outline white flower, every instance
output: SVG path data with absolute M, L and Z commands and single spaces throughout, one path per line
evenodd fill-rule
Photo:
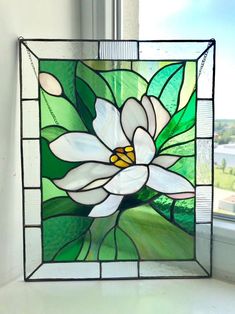
M 60 159 L 71 162 L 85 162 L 76 168 L 69 171 L 64 178 L 54 181 L 59 188 L 66 190 L 69 196 L 76 202 L 89 205 L 95 205 L 88 216 L 99 217 L 111 215 L 117 210 L 124 196 L 138 191 L 145 185 L 169 196 L 177 199 L 194 197 L 194 189 L 190 182 L 178 174 L 168 170 L 179 158 L 178 156 L 166 155 L 156 156 L 155 139 L 170 119 L 170 115 L 157 98 L 143 96 L 141 103 L 133 98 L 128 99 L 120 112 L 114 105 L 103 99 L 97 99 L 95 106 L 96 114 L 93 124 L 96 136 L 87 133 L 77 132 L 70 132 L 61 136 L 50 144 L 51 151 Z

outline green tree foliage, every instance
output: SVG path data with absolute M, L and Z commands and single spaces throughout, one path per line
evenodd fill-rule
M 222 161 L 222 165 L 221 165 L 223 172 L 225 171 L 226 167 L 226 159 L 223 158 Z

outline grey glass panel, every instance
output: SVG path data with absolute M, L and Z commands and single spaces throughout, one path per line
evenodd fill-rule
M 197 162 L 197 174 L 196 183 L 199 184 L 211 184 L 212 182 L 212 140 L 208 139 L 198 139 L 197 141 L 196 148 L 197 154 L 196 158 Z
M 197 133 L 197 137 L 212 137 L 213 117 L 213 102 L 210 100 L 198 100 L 197 105 L 197 128 L 196 126 Z
M 161 277 L 168 276 L 172 277 L 185 276 L 207 276 L 206 272 L 202 269 L 198 263 L 193 261 L 174 261 L 164 262 L 156 261 L 152 262 L 140 262 L 140 277 Z
M 45 264 L 40 267 L 36 273 L 32 275 L 33 276 L 29 279 L 47 279 L 49 278 L 54 279 L 52 278 L 59 279 L 81 279 L 88 278 L 92 279 L 99 278 L 100 274 L 100 267 L 99 263 L 94 262 L 79 262 L 77 263 L 57 263 Z
M 39 108 L 38 101 L 33 100 L 31 101 L 23 101 L 22 103 L 23 123 L 22 127 L 23 131 L 23 137 L 26 138 L 34 138 L 39 137 Z
M 138 53 L 137 46 L 137 42 L 132 42 L 124 41 L 122 42 L 101 42 L 100 45 L 100 58 L 103 59 L 125 59 L 137 59 Z
M 42 223 L 40 222 L 41 218 L 41 190 L 39 189 L 25 189 L 24 192 L 24 200 L 25 220 L 25 224 L 28 225 L 36 225 Z
M 21 56 L 22 60 L 21 61 L 22 73 L 21 78 L 22 76 L 22 95 L 23 99 L 26 98 L 38 98 L 38 78 L 37 80 L 38 74 L 38 59 L 33 55 L 31 53 L 29 57 L 29 52 L 23 44 L 21 46 Z
M 213 61 L 214 47 L 211 47 L 208 51 L 208 53 L 205 57 L 205 53 L 198 61 L 198 79 L 197 94 L 198 98 L 212 98 L 213 96 Z
M 40 155 L 39 140 L 23 140 L 23 178 L 24 186 L 27 187 L 39 187 L 40 185 Z
M 209 222 L 211 221 L 212 205 L 212 186 L 199 186 L 201 187 L 196 187 L 196 222 Z
M 121 277 L 125 278 L 132 277 L 138 277 L 138 273 L 137 262 L 112 262 L 108 263 L 102 263 L 102 277 L 105 278 Z
M 199 263 L 210 273 L 210 258 L 211 250 L 210 252 L 211 246 L 211 225 L 209 224 L 196 224 L 196 258 Z
M 208 42 L 170 42 L 140 42 L 139 47 L 139 51 L 140 59 L 146 60 L 150 59 L 163 60 L 180 60 L 197 59 L 203 51 L 207 48 Z
M 30 49 L 40 58 L 53 59 L 98 59 L 98 42 L 94 41 L 95 42 L 77 41 L 28 41 L 27 44 Z
M 25 228 L 25 243 L 26 263 L 25 265 L 26 277 L 30 275 L 40 264 L 42 260 L 41 243 L 41 229 L 39 228 L 34 228 L 30 227 L 32 228 Z

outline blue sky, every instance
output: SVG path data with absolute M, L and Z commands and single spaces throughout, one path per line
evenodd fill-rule
M 140 0 L 140 39 L 206 39 L 215 38 L 217 43 L 216 56 L 216 78 L 215 101 L 215 112 L 216 118 L 226 118 L 235 119 L 235 51 L 235 0 L 160 0 Z

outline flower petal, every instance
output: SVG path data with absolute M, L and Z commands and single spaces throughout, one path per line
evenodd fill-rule
M 157 127 L 156 128 L 156 132 L 154 138 L 156 138 L 161 131 L 163 129 L 170 119 L 170 115 L 168 111 L 166 110 L 158 99 L 152 96 L 150 98 L 155 112 L 156 118 L 156 123 Z
M 136 192 L 144 185 L 147 180 L 148 176 L 148 168 L 145 166 L 132 166 L 127 168 L 126 168 L 115 175 L 104 187 L 107 191 L 113 194 L 123 194 L 121 195 L 131 194 Z
M 183 193 L 194 192 L 194 188 L 191 184 L 191 183 L 181 176 L 175 173 L 170 171 L 154 165 L 150 165 L 149 168 L 149 178 L 146 184 L 148 186 L 156 190 L 165 194 L 170 194 Z
M 85 187 L 89 184 L 98 179 L 102 179 L 111 177 L 112 176 L 117 173 L 120 169 L 112 165 L 103 164 L 99 163 L 92 162 L 88 162 L 81 165 L 69 171 L 63 178 L 58 180 L 54 180 L 54 182 L 59 188 L 70 191 L 76 191 L 81 189 Z M 101 184 L 102 186 L 102 181 Z
M 152 138 L 149 134 L 148 132 L 141 128 L 137 128 L 134 134 L 133 142 L 134 146 L 136 162 L 136 164 L 149 164 L 152 160 L 156 152 L 155 145 Z
M 91 217 L 101 217 L 108 216 L 114 213 L 118 208 L 123 198 L 123 196 L 119 195 L 109 195 L 107 199 L 100 204 L 96 205 L 92 210 L 89 215 Z
M 69 192 L 68 194 L 75 202 L 87 205 L 90 205 L 97 204 L 103 201 L 109 194 L 102 188 L 98 188 L 89 191 L 73 192 Z
M 63 135 L 58 138 L 54 141 L 49 144 L 50 148 L 55 155 L 62 160 L 74 162 L 75 161 L 96 161 L 109 162 L 109 158 L 112 153 L 94 136 L 86 133 L 76 132 L 71 132 Z
M 152 161 L 152 164 L 158 165 L 165 168 L 169 168 L 170 167 L 176 163 L 180 157 L 179 156 L 167 155 L 161 155 L 157 157 Z
M 154 136 L 156 131 L 156 117 L 154 109 L 149 97 L 147 97 L 146 95 L 142 97 L 141 103 L 145 110 L 147 115 L 148 123 L 148 130 L 151 136 Z
M 110 149 L 114 149 L 117 147 L 121 147 L 128 146 L 129 142 L 126 137 L 123 131 L 120 121 L 120 112 L 109 102 L 103 99 L 98 98 L 95 105 L 96 111 L 96 117 L 93 122 L 93 126 L 95 131 L 97 135 Z
M 83 191 L 98 188 L 96 187 L 100 187 L 106 184 L 110 179 L 111 178 L 103 178 L 105 179 L 100 179 L 96 180 L 89 184 L 85 186 L 82 190 Z
M 193 198 L 195 195 L 195 193 L 181 193 L 177 194 L 167 194 L 167 196 L 173 199 L 180 200 L 180 199 L 184 199 Z
M 133 98 L 129 98 L 125 103 L 122 110 L 121 116 L 121 120 L 124 131 L 127 136 L 130 140 L 132 140 L 134 132 L 135 131 L 137 127 L 142 127 L 147 130 L 148 125 L 147 116 L 145 111 L 141 104 L 135 99 Z

